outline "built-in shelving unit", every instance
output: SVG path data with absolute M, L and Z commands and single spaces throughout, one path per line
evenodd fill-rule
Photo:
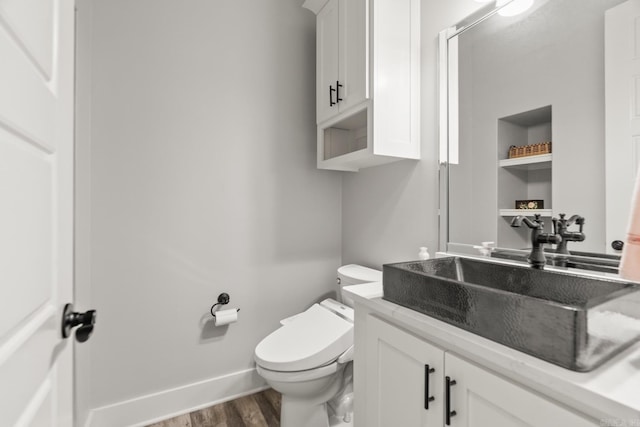
M 543 154 L 541 155 L 529 156 L 525 157 L 499 160 L 499 167 L 522 171 L 551 170 L 553 154 Z M 503 217 L 511 217 L 521 215 L 531 216 L 537 214 L 539 214 L 544 217 L 552 217 L 552 209 L 499 209 L 499 215 Z
M 497 161 L 498 175 L 498 241 L 500 246 L 515 247 L 526 247 L 530 245 L 528 234 L 523 228 L 515 229 L 510 225 L 512 217 L 520 215 L 532 216 L 538 214 L 547 218 L 552 217 L 552 174 L 553 154 L 549 153 L 515 158 L 508 158 L 510 146 L 523 146 L 535 144 L 552 140 L 552 106 L 546 106 L 541 108 L 503 117 L 498 119 L 498 157 Z M 516 200 L 543 200 L 543 209 L 516 209 Z

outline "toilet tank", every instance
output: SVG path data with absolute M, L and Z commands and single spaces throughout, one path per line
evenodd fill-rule
M 353 302 L 350 298 L 346 298 L 343 293 L 343 287 L 358 284 L 373 282 L 382 282 L 382 272 L 374 269 L 354 264 L 351 264 L 340 267 L 337 271 L 338 297 L 339 301 L 353 308 Z

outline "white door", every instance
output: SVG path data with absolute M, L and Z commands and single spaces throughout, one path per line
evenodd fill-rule
M 366 393 L 366 422 L 360 425 L 371 427 L 394 427 L 398 426 L 427 427 L 443 425 L 443 385 L 444 351 L 375 317 L 367 316 L 366 355 L 367 388 Z
M 546 399 L 537 394 L 459 358 L 449 353 L 445 353 L 446 374 L 455 385 L 450 385 L 450 411 L 456 414 L 449 417 L 448 425 L 458 427 L 542 427 L 558 426 L 567 427 L 595 427 L 601 424 L 579 415 L 564 407 Z
M 74 0 L 0 0 L 0 426 L 72 426 L 72 342 L 61 338 L 61 319 L 64 303 L 72 300 L 73 244 L 73 120 Z
M 630 213 L 630 205 L 634 182 L 640 161 L 640 0 L 630 0 L 607 11 L 605 19 L 605 73 L 606 147 L 606 241 L 607 253 L 620 252 L 612 249 L 611 243 L 616 240 L 624 241 Z

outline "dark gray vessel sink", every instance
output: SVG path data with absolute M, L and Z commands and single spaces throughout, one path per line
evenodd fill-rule
M 383 281 L 384 299 L 428 315 L 497 342 L 574 371 L 589 372 L 629 346 L 640 338 L 640 284 L 579 276 L 574 274 L 533 269 L 527 266 L 509 265 L 466 258 L 448 257 L 448 258 L 383 265 Z

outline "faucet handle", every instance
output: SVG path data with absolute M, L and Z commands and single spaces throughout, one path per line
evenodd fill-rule
M 535 214 L 534 217 L 534 223 L 535 221 L 538 225 L 539 223 L 539 227 L 542 231 L 544 228 L 544 222 L 542 219 L 542 218 L 541 214 Z
M 567 226 L 569 226 L 575 223 L 575 224 L 579 225 L 579 232 L 582 233 L 585 220 L 582 216 L 575 214 L 570 217 L 566 222 L 567 222 Z
M 535 214 L 533 221 L 523 215 L 520 215 L 513 218 L 511 222 L 511 227 L 520 227 L 523 222 L 531 229 L 543 230 L 544 226 L 544 222 L 540 218 L 542 217 L 538 214 Z

